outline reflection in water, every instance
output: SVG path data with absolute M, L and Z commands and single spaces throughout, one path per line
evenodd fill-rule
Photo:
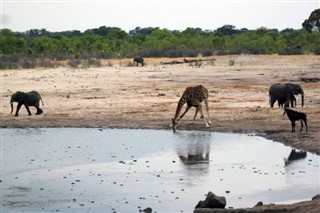
M 306 158 L 307 154 L 307 152 L 305 151 L 297 151 L 294 149 L 292 149 L 290 154 L 289 154 L 288 158 L 283 159 L 285 160 L 285 166 L 288 166 L 291 162 L 299 160 Z
M 209 164 L 210 156 L 210 146 L 211 134 L 207 132 L 199 133 L 190 132 L 190 133 L 185 134 L 181 135 L 177 134 L 182 142 L 178 147 L 177 154 L 179 158 L 185 165 L 202 164 Z
M 137 212 L 149 206 L 157 212 L 192 212 L 202 195 L 210 190 L 222 195 L 228 190 L 225 196 L 228 202 L 227 207 L 245 207 L 252 206 L 261 200 L 266 203 L 284 202 L 309 199 L 319 192 L 319 156 L 307 152 L 305 159 L 297 160 L 289 156 L 290 152 L 297 153 L 289 147 L 254 135 L 226 133 L 191 131 L 180 131 L 175 134 L 168 130 L 139 130 L 117 129 L 73 128 L 42 128 L 38 129 L 0 129 L 2 138 L 1 181 L 2 203 L 0 212 L 133 212 Z M 291 165 L 283 168 L 283 157 L 290 159 Z

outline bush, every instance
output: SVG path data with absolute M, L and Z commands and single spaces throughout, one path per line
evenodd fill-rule
M 101 63 L 100 59 L 94 58 L 89 58 L 88 61 L 88 65 L 90 66 L 101 67 L 102 64 Z
M 197 52 L 194 50 L 186 50 L 184 53 L 184 57 L 197 57 L 198 56 L 198 52 Z
M 68 65 L 73 68 L 78 68 L 81 63 L 82 62 L 78 59 L 72 59 L 68 61 Z
M 173 49 L 174 50 L 170 50 L 166 51 L 164 56 L 167 57 L 171 58 L 175 58 L 182 57 L 183 56 L 183 52 L 181 50 L 177 50 Z
M 203 58 L 204 57 L 213 56 L 213 50 L 212 50 L 206 49 L 208 50 L 203 50 L 202 53 Z
M 1 55 L 0 58 L 0 69 L 15 69 L 19 68 L 19 57 L 15 55 Z
M 302 54 L 302 50 L 300 46 L 299 45 L 297 46 L 291 46 L 284 49 L 280 51 L 279 52 L 280 55 L 300 55 Z
M 315 55 L 320 55 L 320 46 L 316 48 L 314 52 Z
M 136 65 L 134 63 L 130 61 L 130 62 L 127 63 L 127 67 L 134 67 Z
M 36 67 L 37 65 L 37 60 L 35 58 L 27 57 L 23 57 L 25 58 L 21 58 L 20 61 L 20 66 L 25 69 L 31 69 Z

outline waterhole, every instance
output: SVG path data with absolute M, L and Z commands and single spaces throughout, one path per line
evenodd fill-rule
M 267 203 L 290 203 L 302 200 L 308 200 L 319 192 L 319 156 L 289 147 L 253 134 L 244 134 L 189 131 L 179 131 L 175 134 L 166 130 L 145 130 L 78 128 L 33 128 L 29 129 L 1 129 L 1 212 L 139 212 L 150 206 L 154 212 L 192 212 L 199 200 L 203 200 L 207 192 L 211 191 L 220 196 L 226 196 L 227 208 L 251 207 L 260 201 Z

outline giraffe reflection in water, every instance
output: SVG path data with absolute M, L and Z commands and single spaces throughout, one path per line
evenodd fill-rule
M 178 137 L 182 137 L 182 141 L 177 148 L 177 154 L 180 160 L 186 165 L 205 164 L 209 164 L 210 160 L 210 147 L 211 133 L 209 132 L 192 132 L 185 134 L 177 134 Z

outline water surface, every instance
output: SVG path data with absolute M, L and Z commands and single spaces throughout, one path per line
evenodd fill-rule
M 1 129 L 1 178 L 2 212 L 114 212 L 138 212 L 147 207 L 151 207 L 154 212 L 192 212 L 199 200 L 204 200 L 206 192 L 211 191 L 218 195 L 227 197 L 227 207 L 251 207 L 259 201 L 266 203 L 288 203 L 300 200 L 309 200 L 313 196 L 319 193 L 319 156 L 308 153 L 299 159 L 287 160 L 293 148 L 254 135 L 246 134 L 216 133 L 193 131 L 179 131 L 174 135 L 172 131 L 160 130 L 98 129 L 78 128 L 44 128 L 32 129 Z

